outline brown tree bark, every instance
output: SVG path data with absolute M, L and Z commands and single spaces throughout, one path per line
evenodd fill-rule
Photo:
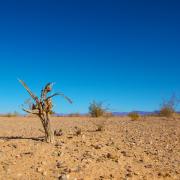
M 45 133 L 45 141 L 49 143 L 54 143 L 54 131 L 51 125 L 50 116 L 48 113 L 46 116 L 46 121 L 44 129 Z

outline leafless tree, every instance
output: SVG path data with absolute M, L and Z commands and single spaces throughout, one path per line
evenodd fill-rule
M 49 83 L 42 89 L 40 98 L 37 97 L 22 80 L 19 80 L 19 81 L 27 91 L 33 100 L 35 102 L 31 105 L 33 106 L 29 109 L 22 108 L 23 110 L 24 111 L 28 113 L 37 115 L 40 119 L 44 129 L 45 135 L 45 141 L 49 143 L 54 143 L 54 132 L 51 126 L 50 115 L 52 112 L 53 105 L 52 102 L 52 98 L 55 96 L 60 95 L 64 97 L 69 103 L 72 103 L 71 99 L 70 99 L 62 93 L 56 93 L 49 96 L 48 95 L 52 90 L 53 83 Z

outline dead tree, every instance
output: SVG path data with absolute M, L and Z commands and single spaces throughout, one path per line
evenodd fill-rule
M 63 96 L 69 103 L 72 103 L 72 101 L 62 93 L 56 93 L 49 96 L 48 95 L 52 90 L 53 83 L 49 83 L 42 89 L 41 93 L 41 97 L 39 98 L 33 93 L 32 92 L 26 84 L 21 80 L 19 80 L 19 81 L 27 91 L 33 100 L 34 102 L 32 105 L 31 109 L 25 109 L 23 106 L 22 110 L 30 114 L 34 114 L 38 116 L 40 119 L 44 129 L 45 135 L 45 141 L 49 143 L 54 143 L 54 132 L 51 126 L 50 115 L 52 112 L 53 105 L 52 102 L 52 97 L 59 95 Z

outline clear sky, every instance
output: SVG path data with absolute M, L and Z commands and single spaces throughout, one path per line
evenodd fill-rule
M 0 94 L 0 112 L 5 112 L 20 111 L 20 106 L 29 96 L 17 80 L 18 77 L 24 80 L 37 95 L 46 82 L 52 81 L 56 83 L 54 91 L 62 91 L 74 101 L 74 105 L 69 105 L 65 100 L 60 97 L 55 97 L 55 111 L 63 113 L 76 112 L 87 112 L 89 103 L 91 100 L 103 101 L 111 106 L 112 111 L 126 111 L 139 110 L 150 111 L 158 109 L 162 99 L 168 97 L 173 93 L 180 95 L 180 0 L 174 0 L 80 0 L 7 0 L 0 2 Z

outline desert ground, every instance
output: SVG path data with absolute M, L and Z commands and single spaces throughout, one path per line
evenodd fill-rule
M 180 180 L 180 119 L 171 119 L 152 117 L 143 118 L 137 121 L 133 121 L 126 117 L 97 118 L 81 117 L 52 117 L 52 124 L 55 130 L 61 130 L 58 137 L 56 135 L 56 144 L 50 144 L 43 142 L 43 135 L 41 123 L 37 117 L 0 117 L 0 180 L 30 180 L 28 179 L 36 180 L 42 179 L 52 180 L 56 179 L 67 180 L 92 180 L 115 179 L 120 180 L 131 179 L 140 180 L 173 179 Z

